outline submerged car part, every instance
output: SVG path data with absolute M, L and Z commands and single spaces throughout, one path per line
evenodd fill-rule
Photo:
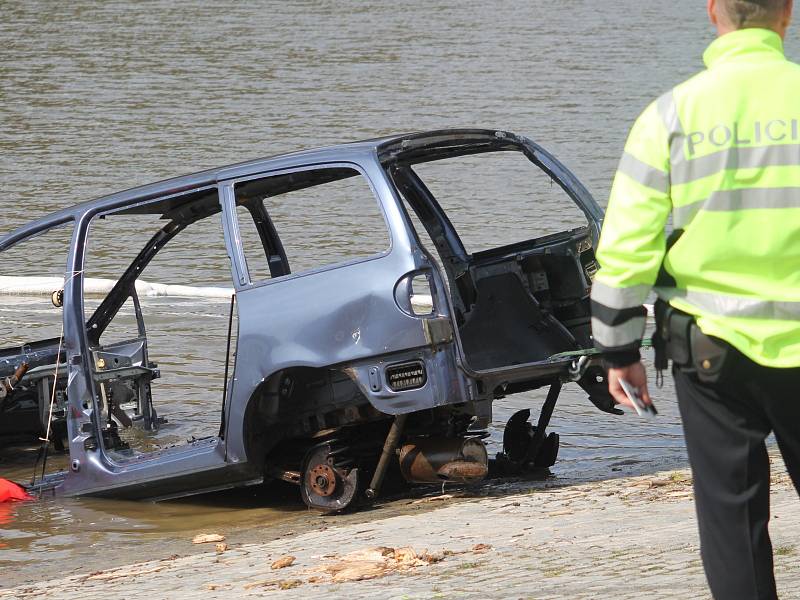
M 531 413 L 530 409 L 525 409 L 517 412 L 511 417 L 505 426 L 503 440 L 503 452 L 499 459 L 500 461 L 514 465 L 517 470 L 533 467 L 540 468 L 546 468 L 555 464 L 559 448 L 559 437 L 557 433 L 552 432 L 544 436 L 538 444 L 537 428 L 528 421 Z
M 589 299 L 602 211 L 578 179 L 541 145 L 509 132 L 473 129 L 399 135 L 240 163 L 124 191 L 68 208 L 0 237 L 0 254 L 59 228 L 70 230 L 66 263 L 48 293 L 61 290 L 63 339 L 15 340 L 0 350 L 0 377 L 10 377 L 23 361 L 32 365 L 0 407 L 0 434 L 22 431 L 39 437 L 49 424 L 45 409 L 53 398 L 53 425 L 68 444 L 70 470 L 49 474 L 34 487 L 57 494 L 164 499 L 280 479 L 298 484 L 308 506 L 334 512 L 356 505 L 368 480 L 370 497 L 378 496 L 386 472 L 398 467 L 396 449 L 402 447 L 400 468 L 411 482 L 476 481 L 487 472 L 486 450 L 473 434 L 491 423 L 494 399 L 551 386 L 535 428 L 513 419 L 506 453 L 513 464 L 552 462 L 558 439 L 546 432 L 562 383 L 577 381 L 603 411 L 612 409 L 602 391 L 600 356 L 591 349 Z M 203 220 L 221 234 L 219 257 L 229 291 L 213 296 L 236 297 L 228 321 L 230 370 L 222 388 L 195 387 L 191 404 L 222 409 L 211 435 L 160 447 L 156 434 L 160 421 L 154 406 L 169 394 L 148 349 L 165 336 L 149 336 L 144 324 L 148 309 L 139 300 L 142 278 L 161 251 L 187 239 L 191 247 L 180 255 L 191 263 L 197 238 L 186 232 Z M 479 251 L 469 251 L 423 175 L 425 164 L 489 154 L 518 157 L 579 209 L 586 221 L 577 227 Z M 140 249 L 111 286 L 93 289 L 90 250 L 99 232 L 129 218 L 143 225 Z M 308 195 L 317 193 L 322 211 L 316 222 L 350 245 L 374 235 L 386 242 L 363 253 L 327 256 L 337 244 L 316 244 L 312 265 L 294 259 L 291 235 L 308 236 Z M 376 219 L 365 226 L 367 214 L 353 209 L 350 194 L 330 195 L 330 186 L 359 182 Z M 131 306 L 136 328 L 123 341 L 108 335 L 126 312 Z M 141 424 L 143 445 L 120 432 Z M 293 209 L 280 203 L 298 191 L 304 200 Z M 282 228 L 283 219 L 298 215 L 301 226 Z M 93 294 L 104 296 L 99 304 L 85 301 Z
M 515 474 L 530 468 L 544 468 L 552 466 L 556 460 L 559 448 L 559 436 L 555 433 L 547 433 L 546 429 L 549 423 L 562 386 L 561 382 L 557 381 L 551 385 L 546 398 L 542 406 L 536 427 L 527 422 L 531 414 L 529 409 L 520 410 L 511 417 L 505 426 L 503 441 L 503 452 L 497 455 L 497 467 L 504 474 Z

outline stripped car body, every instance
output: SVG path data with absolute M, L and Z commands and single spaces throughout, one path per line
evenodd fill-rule
M 0 349 L 0 377 L 10 376 L 24 363 L 31 367 L 12 392 L 37 396 L 39 416 L 45 418 L 44 404 L 55 398 L 55 414 L 65 425 L 70 469 L 44 477 L 33 487 L 43 493 L 163 499 L 280 479 L 299 484 L 307 505 L 326 510 L 341 510 L 364 496 L 377 496 L 387 470 L 398 467 L 408 481 L 474 481 L 486 475 L 486 452 L 480 439 L 491 418 L 493 399 L 550 385 L 536 428 L 527 423 L 528 414 L 515 415 L 506 432 L 504 462 L 507 468 L 553 464 L 558 438 L 545 430 L 563 382 L 577 381 L 601 410 L 612 411 L 598 356 L 591 350 L 589 296 L 602 211 L 576 177 L 541 146 L 513 133 L 484 130 L 448 130 L 389 137 L 279 156 L 203 172 L 121 192 L 60 211 L 0 238 L 0 253 L 21 241 L 62 224 L 74 225 L 63 287 L 63 339 L 33 340 L 23 347 Z M 235 356 L 225 390 L 219 434 L 150 453 L 122 448 L 115 429 L 140 424 L 147 430 L 158 426 L 151 385 L 161 372 L 148 358 L 148 338 L 135 287 L 153 257 L 187 226 L 212 215 L 221 215 L 238 318 Z M 414 170 L 415 165 L 447 158 L 495 152 L 519 152 L 557 183 L 586 216 L 585 227 L 469 255 L 447 215 Z M 392 242 L 389 249 L 373 256 L 296 274 L 291 269 L 268 208 L 268 198 L 356 175 L 366 179 L 381 209 Z M 91 315 L 84 314 L 84 258 L 90 222 L 109 215 L 158 213 L 167 223 L 155 233 Z M 258 282 L 250 274 L 242 246 L 236 207 L 246 207 L 258 232 L 272 279 Z M 134 301 L 138 331 L 135 339 L 104 345 L 100 337 L 126 301 Z M 412 211 L 436 247 L 424 247 L 410 217 Z M 429 297 L 421 307 L 413 287 L 421 283 Z

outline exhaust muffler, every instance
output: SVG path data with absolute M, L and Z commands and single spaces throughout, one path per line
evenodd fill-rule
M 411 438 L 400 450 L 399 458 L 402 475 L 410 483 L 426 483 L 447 481 L 458 483 L 470 483 L 483 480 L 488 472 L 488 454 L 484 444 L 479 438 Z

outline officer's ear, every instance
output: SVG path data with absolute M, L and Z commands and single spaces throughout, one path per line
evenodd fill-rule
M 707 11 L 709 19 L 712 25 L 718 28 L 719 24 L 717 14 L 717 5 L 716 0 L 707 0 Z

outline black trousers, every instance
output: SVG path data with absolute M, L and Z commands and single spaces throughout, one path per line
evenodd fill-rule
M 693 478 L 703 564 L 713 596 L 718 600 L 776 598 L 771 540 L 768 534 L 770 473 L 765 438 L 773 431 L 795 487 L 800 493 L 800 368 L 784 369 L 768 368 L 758 365 L 731 347 L 717 383 L 702 383 L 691 369 L 673 367 L 680 409 Z

